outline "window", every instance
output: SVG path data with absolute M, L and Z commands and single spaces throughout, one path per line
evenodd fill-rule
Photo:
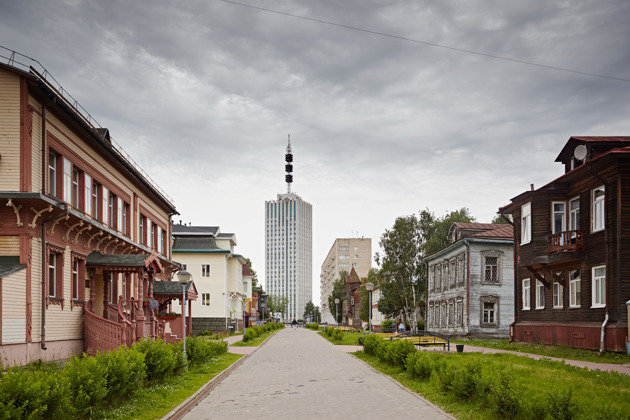
M 354 246 L 354 251 L 357 251 L 358 250 L 358 246 Z
M 605 204 L 604 206 L 605 193 L 604 186 L 597 188 L 592 191 L 592 232 L 603 230 L 605 226 Z
M 122 215 L 122 232 L 124 235 L 128 235 L 128 223 L 129 205 L 125 203 L 123 204 Z
M 544 285 L 541 281 L 537 280 L 536 281 L 536 309 L 544 309 L 545 305 L 545 294 Z
M 79 172 L 77 169 L 73 169 L 72 186 L 72 204 L 73 208 L 78 209 L 79 207 Z
M 108 273 L 109 298 L 109 303 L 113 305 L 117 304 L 118 279 L 118 275 L 113 276 L 115 275 L 112 273 Z
M 210 277 L 210 265 L 208 264 L 202 264 L 201 267 L 202 274 L 200 275 L 203 277 Z
M 146 221 L 146 217 L 141 215 L 140 217 L 139 230 L 139 236 L 140 241 L 142 244 L 146 244 L 146 238 L 145 229 Z
M 108 218 L 108 222 L 111 227 L 117 227 L 116 224 L 117 220 L 115 218 L 115 213 L 114 209 L 115 203 L 115 199 L 116 197 L 111 193 L 109 193 L 108 197 L 107 206 Z
M 54 298 L 63 299 L 63 254 L 59 251 L 55 251 L 49 250 L 48 267 L 48 297 Z
M 63 198 L 67 203 L 71 203 L 72 199 L 72 164 L 67 158 L 63 158 Z
M 210 293 L 202 293 L 201 296 L 202 300 L 201 302 L 201 306 L 210 306 Z
M 358 259 L 359 257 L 359 255 L 357 254 L 355 254 L 354 259 Z
M 525 310 L 529 310 L 530 308 L 530 279 L 523 279 L 522 284 L 522 309 Z
M 457 274 L 456 267 L 456 260 L 454 257 L 450 262 L 449 276 L 450 286 L 455 288 L 456 284 L 456 272 Z
M 149 240 L 149 244 L 148 242 L 149 247 L 154 248 L 155 248 L 155 224 L 150 221 L 152 220 L 147 219 L 148 228 Z
M 463 326 L 463 300 L 462 298 L 458 298 L 457 301 L 457 317 L 458 326 Z
M 339 263 L 339 267 L 342 268 L 349 268 L 349 263 Z
M 495 324 L 495 311 L 496 313 L 495 303 L 491 302 L 484 302 L 483 317 L 483 323 L 486 324 Z
M 569 230 L 580 230 L 580 201 L 579 197 L 569 201 Z
M 156 249 L 158 252 L 162 252 L 163 251 L 162 248 L 163 243 L 162 242 L 162 231 L 160 226 L 157 226 L 157 244 Z
M 592 308 L 598 308 L 606 306 L 606 267 L 604 266 L 592 267 Z
M 347 246 L 340 246 L 339 249 L 339 251 L 348 251 L 349 249 L 349 247 Z
M 481 327 L 489 327 L 496 328 L 498 325 L 498 316 L 499 298 L 495 296 L 482 296 L 481 299 Z
M 566 204 L 563 202 L 552 202 L 552 233 L 558 233 L 566 231 Z
M 349 259 L 349 255 L 339 255 L 339 259 L 342 260 L 347 260 Z
M 57 156 L 53 152 L 49 152 L 48 171 L 48 193 L 53 196 L 56 196 L 56 178 Z
M 571 308 L 579 308 L 581 305 L 581 270 L 573 270 L 569 272 L 569 283 L 570 305 Z
M 124 228 L 123 212 L 124 208 L 124 204 L 122 198 L 118 197 L 117 198 L 117 204 L 116 208 L 117 220 L 116 228 L 117 226 L 118 231 L 123 232 Z
M 78 300 L 79 282 L 79 261 L 75 259 L 73 262 L 72 275 L 72 298 L 76 300 Z
M 499 268 L 500 264 L 500 256 L 496 255 L 486 255 L 482 257 L 484 261 L 484 283 L 495 284 L 500 284 L 500 272 Z
M 521 244 L 528 244 L 531 240 L 531 203 L 527 203 L 521 207 Z
M 132 284 L 131 275 L 127 273 L 123 275 L 123 298 L 126 303 L 131 297 L 131 288 Z
M 459 284 L 462 285 L 465 283 L 466 268 L 465 263 L 465 258 L 463 254 L 459 256 L 458 261 L 459 280 Z
M 442 285 L 442 267 L 440 263 L 437 267 L 436 280 L 436 291 L 441 291 Z
M 167 247 L 166 232 L 164 231 L 163 230 L 161 235 L 162 237 L 162 243 L 161 252 L 162 254 L 166 255 L 167 251 L 166 250 Z
M 104 224 L 109 225 L 110 221 L 109 217 L 109 193 L 108 189 L 104 186 L 102 186 L 102 210 L 101 208 L 102 221 Z
M 86 214 L 91 215 L 92 211 L 92 179 L 90 175 L 86 174 L 84 174 L 84 184 L 85 188 L 84 203 L 84 210 Z
M 99 185 L 95 182 L 93 182 L 92 187 L 92 216 L 94 219 L 98 219 L 99 194 Z
M 357 263 L 353 263 L 352 265 L 353 267 L 357 267 L 360 265 Z
M 553 308 L 560 309 L 564 308 L 563 307 L 563 290 L 564 286 L 560 283 L 554 280 L 553 285 Z M 556 274 L 561 275 L 561 272 Z
M 454 326 L 455 316 L 454 312 L 455 310 L 455 303 L 453 299 L 452 299 L 448 301 L 448 326 L 450 327 Z

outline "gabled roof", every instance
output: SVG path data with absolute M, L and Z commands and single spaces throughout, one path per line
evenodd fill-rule
M 176 281 L 162 281 L 154 280 L 153 285 L 153 295 L 177 295 L 181 296 L 183 289 L 182 284 Z M 185 289 L 187 294 L 191 288 L 196 289 L 192 280 L 191 282 L 187 283 Z
M 215 237 L 220 234 L 220 228 L 217 226 L 194 226 L 178 224 L 173 224 L 173 235 L 209 235 Z
M 163 267 L 155 253 L 149 254 L 101 254 L 100 252 L 94 251 L 87 256 L 86 261 L 86 266 L 91 267 L 126 268 L 139 268 L 143 267 L 147 269 L 152 268 L 157 272 L 163 272 Z
M 242 276 L 245 277 L 251 277 L 252 275 L 247 264 L 242 264 Z
M 495 228 L 478 233 L 469 237 L 474 238 L 481 238 L 504 239 L 508 239 L 513 240 L 513 229 L 512 225 L 508 224 L 494 224 Z
M 571 136 L 559 154 L 555 161 L 558 162 L 563 162 L 571 158 L 576 146 L 580 144 L 591 146 L 598 144 L 603 146 L 607 146 L 613 148 L 618 148 L 630 145 L 630 136 Z
M 456 222 L 452 224 L 462 230 L 465 229 L 481 230 L 488 229 L 494 229 L 498 226 L 496 224 L 486 223 L 472 223 Z
M 175 236 L 172 249 L 172 253 L 225 253 L 229 254 L 230 250 L 223 249 L 218 246 L 214 237 L 208 236 L 194 236 L 190 237 L 184 236 Z

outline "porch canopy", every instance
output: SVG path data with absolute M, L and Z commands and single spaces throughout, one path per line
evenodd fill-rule
M 86 268 L 102 268 L 108 271 L 136 271 L 143 268 L 150 273 L 159 273 L 164 271 L 164 267 L 155 253 L 147 254 L 102 254 L 99 252 L 95 251 L 87 256 L 86 263 Z
M 183 293 L 182 286 L 183 285 L 176 281 L 162 281 L 154 280 L 153 285 L 153 296 L 161 303 L 167 300 L 177 299 L 181 299 Z M 197 300 L 198 294 L 193 280 L 185 285 L 186 297 L 187 301 Z

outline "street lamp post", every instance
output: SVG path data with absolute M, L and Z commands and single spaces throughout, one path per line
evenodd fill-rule
M 177 274 L 179 283 L 182 284 L 182 316 L 183 338 L 183 355 L 184 363 L 186 366 L 186 287 L 192 280 L 192 274 L 185 270 L 182 270 Z
M 374 284 L 371 282 L 366 283 L 366 288 L 369 293 L 369 297 L 368 301 L 369 307 L 369 317 L 368 315 L 369 321 L 368 319 L 369 325 L 369 330 L 373 332 L 372 323 L 372 292 L 374 288 Z
M 339 326 L 338 310 L 339 302 L 340 302 L 339 298 L 335 298 L 334 303 L 335 301 L 336 307 L 336 318 L 337 326 Z
M 243 326 L 243 335 L 245 335 L 246 331 L 245 312 L 245 305 L 247 297 L 246 293 L 245 295 L 244 293 L 242 296 L 242 308 Z

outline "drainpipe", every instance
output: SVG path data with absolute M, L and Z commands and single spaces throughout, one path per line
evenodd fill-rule
M 42 289 L 41 297 L 42 295 L 41 308 L 41 350 L 47 350 L 45 341 L 46 299 L 47 262 L 46 245 L 46 223 L 68 215 L 70 209 L 64 204 L 64 211 L 58 215 L 47 218 L 42 221 L 42 274 L 41 285 Z
M 467 311 L 466 320 L 466 335 L 470 334 L 470 326 L 469 322 L 470 318 L 469 310 L 470 294 L 470 247 L 469 238 L 464 238 L 464 243 L 466 247 L 466 313 Z
M 606 197 L 610 191 L 609 186 L 605 180 L 600 176 L 593 172 L 590 162 L 587 167 L 588 171 L 605 186 L 605 197 L 604 201 L 605 217 L 604 233 L 605 247 L 606 277 L 608 277 L 610 264 L 609 251 L 609 213 L 606 204 Z M 609 289 L 610 291 L 609 281 L 606 281 L 606 297 L 605 316 L 604 321 L 601 327 L 600 338 L 600 343 L 599 354 L 603 353 L 605 349 L 605 329 L 609 319 L 609 308 L 610 302 Z M 616 276 L 619 277 L 619 271 Z
M 517 266 L 517 254 L 516 249 L 517 243 L 516 230 L 514 222 L 504 215 L 502 211 L 499 214 L 502 219 L 512 226 L 513 230 L 513 270 L 514 292 L 516 292 L 517 288 L 517 275 L 518 271 Z M 514 342 L 514 327 L 518 320 L 518 297 L 517 293 L 514 293 L 514 321 L 509 325 L 510 342 Z

